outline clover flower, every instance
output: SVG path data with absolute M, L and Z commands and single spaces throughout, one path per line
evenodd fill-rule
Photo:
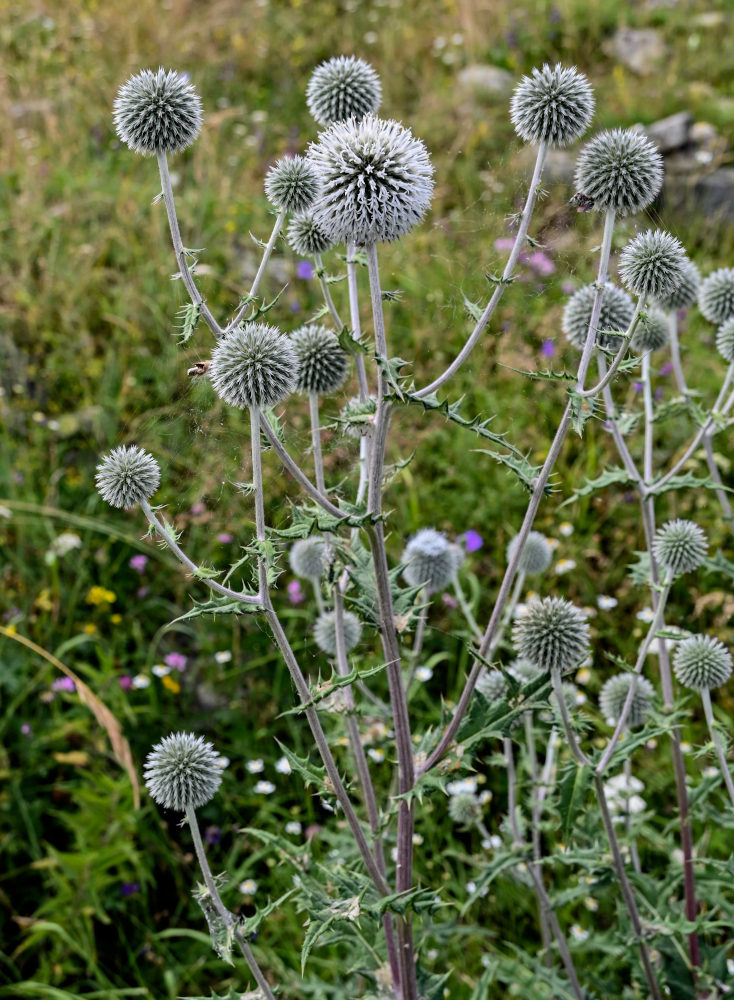
M 506 695 L 507 685 L 505 678 L 500 670 L 483 668 L 479 675 L 476 684 L 476 688 L 490 704 L 497 702 L 502 701 Z
M 321 613 L 316 621 L 313 631 L 314 639 L 319 648 L 328 655 L 333 656 L 337 655 L 336 632 L 336 616 L 334 611 Z M 362 627 L 358 619 L 352 612 L 344 611 L 342 616 L 343 620 L 344 644 L 345 651 L 348 652 L 357 645 L 361 637 Z
M 510 105 L 510 117 L 517 133 L 524 141 L 531 143 L 546 143 L 551 146 L 565 147 L 585 132 L 593 118 L 594 102 L 593 91 L 586 76 L 572 67 L 564 67 L 560 64 L 552 66 L 545 64 L 541 70 L 534 68 L 531 76 L 524 76 L 516 87 Z
M 342 349 L 334 332 L 320 325 L 312 324 L 301 327 L 291 335 L 291 341 L 298 360 L 299 370 L 297 387 L 301 392 L 320 395 L 332 392 L 342 384 L 347 374 L 348 362 L 346 353 Z
M 149 453 L 135 445 L 118 447 L 106 455 L 97 467 L 95 478 L 97 489 L 102 498 L 112 506 L 119 508 L 131 508 L 144 501 L 149 500 L 158 488 L 160 481 L 160 470 L 157 462 Z
M 308 110 L 319 125 L 325 126 L 335 121 L 343 121 L 350 118 L 361 120 L 366 114 L 377 111 L 381 101 L 381 83 L 375 70 L 364 60 L 350 56 L 338 56 L 323 63 L 314 70 L 306 89 L 306 99 Z
M 635 237 L 624 249 L 620 259 L 620 271 L 624 284 L 637 295 L 658 298 L 667 294 L 682 280 L 686 256 L 683 246 L 674 236 L 662 230 L 649 230 Z
M 663 310 L 674 311 L 687 308 L 694 304 L 698 297 L 701 280 L 699 270 L 690 259 L 686 258 L 683 268 L 683 272 L 679 280 L 666 295 L 656 297 L 657 303 Z
M 653 544 L 653 552 L 656 560 L 674 576 L 694 570 L 702 564 L 706 556 L 708 545 L 707 536 L 698 524 L 689 520 L 676 519 L 666 523 L 657 531 Z
M 524 614 L 517 619 L 513 628 L 513 642 L 520 656 L 532 661 L 544 671 L 566 671 L 577 665 L 589 651 L 589 628 L 585 614 L 565 599 L 548 597 L 541 600 L 535 598 L 528 603 Z
M 630 673 L 622 673 L 609 678 L 602 687 L 599 697 L 599 704 L 602 714 L 610 726 L 616 726 L 622 712 L 634 675 Z M 637 682 L 626 724 L 628 728 L 634 728 L 643 724 L 652 704 L 655 692 L 653 686 L 646 678 L 639 676 Z
M 600 133 L 582 149 L 577 161 L 575 173 L 575 185 L 578 193 L 591 200 L 594 208 L 604 211 L 613 211 L 620 216 L 635 214 L 649 205 L 661 189 L 663 178 L 662 158 L 653 142 L 640 133 L 632 130 L 617 129 Z
M 190 807 L 198 808 L 206 804 L 214 796 L 222 780 L 221 759 L 209 742 L 190 733 L 181 732 L 170 735 L 154 746 L 146 759 L 144 771 L 145 784 L 155 802 L 164 807 L 184 812 Z
M 703 316 L 712 323 L 721 324 L 734 316 L 734 268 L 722 268 L 713 272 L 704 279 L 699 289 L 698 302 L 699 308 Z
M 143 155 L 179 152 L 193 143 L 199 134 L 203 120 L 201 100 L 186 76 L 172 70 L 166 71 L 161 67 L 155 72 L 147 68 L 132 76 L 120 88 L 113 104 L 113 118 L 117 135 L 130 149 Z
M 286 398 L 296 388 L 298 376 L 298 358 L 294 347 L 289 338 L 281 334 L 277 329 L 266 324 L 246 323 L 224 335 L 213 350 L 209 375 L 212 384 L 218 395 L 228 403 L 239 408 L 255 406 L 263 408 L 272 406 Z
M 286 236 L 289 246 L 298 254 L 305 257 L 312 257 L 325 253 L 331 249 L 334 245 L 316 222 L 311 212 L 307 211 L 294 214 L 289 223 Z
M 708 635 L 693 635 L 678 643 L 673 655 L 673 670 L 679 682 L 686 687 L 696 690 L 712 689 L 723 685 L 732 674 L 732 658 L 726 646 L 718 640 Z
M 721 325 L 717 333 L 716 340 L 716 347 L 723 359 L 729 363 L 734 363 L 734 317 Z
M 289 560 L 292 571 L 299 577 L 315 580 L 320 578 L 324 573 L 327 567 L 327 558 L 326 545 L 323 538 L 319 536 L 313 536 L 297 540 L 290 549 Z
M 636 353 L 641 354 L 661 349 L 666 346 L 669 340 L 669 329 L 666 315 L 661 310 L 653 308 L 641 315 L 636 329 L 632 337 L 630 347 Z
M 625 332 L 631 323 L 634 312 L 634 303 L 626 292 L 608 281 L 602 287 L 600 313 L 597 325 L 596 342 L 599 347 L 616 352 L 621 346 L 622 338 L 611 334 L 607 331 L 616 331 Z M 580 350 L 584 346 L 588 333 L 596 291 L 596 284 L 589 284 L 578 290 L 566 303 L 562 317 L 562 330 L 571 344 Z
M 445 534 L 432 528 L 419 530 L 409 541 L 400 559 L 405 565 L 403 576 L 410 586 L 424 585 L 427 592 L 430 593 L 442 590 L 452 579 L 457 569 L 457 558 L 454 547 Z
M 538 531 L 530 531 L 526 539 L 516 571 L 531 575 L 544 572 L 550 564 L 552 557 L 552 549 L 546 537 Z M 512 560 L 518 547 L 520 536 L 516 535 L 508 544 L 506 554 L 508 562 Z
M 265 181 L 265 192 L 268 199 L 277 209 L 289 212 L 301 213 L 310 208 L 319 190 L 319 182 L 312 165 L 306 157 L 294 155 L 279 159 L 268 171 Z

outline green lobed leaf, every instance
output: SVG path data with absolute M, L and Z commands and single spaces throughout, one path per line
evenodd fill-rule
M 567 768 L 559 784 L 559 802 L 558 806 L 564 842 L 568 843 L 572 836 L 576 820 L 583 807 L 592 775 L 591 768 L 587 765 L 580 766 L 577 762 L 572 761 Z

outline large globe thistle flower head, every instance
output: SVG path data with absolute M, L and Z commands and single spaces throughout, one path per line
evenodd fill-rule
M 683 272 L 678 281 L 667 294 L 655 297 L 658 306 L 667 311 L 675 311 L 688 308 L 697 301 L 701 282 L 700 273 L 697 267 L 690 259 L 686 258 L 683 267 Z
M 660 310 L 654 308 L 648 310 L 640 316 L 638 324 L 632 337 L 630 347 L 636 354 L 643 354 L 660 349 L 666 346 L 669 340 L 669 328 L 666 315 Z
M 661 230 L 648 230 L 633 239 L 623 250 L 620 260 L 620 271 L 624 284 L 637 295 L 658 298 L 667 294 L 682 280 L 684 268 L 687 259 L 685 250 L 680 242 L 670 234 Z
M 404 235 L 421 221 L 430 205 L 433 191 L 433 170 L 425 145 L 399 122 L 381 119 L 370 113 L 359 122 L 354 118 L 334 123 L 319 136 L 319 141 L 310 145 L 309 157 L 319 176 L 321 190 L 313 206 L 314 220 L 334 243 L 372 244 L 378 242 L 393 242 Z
M 291 335 L 291 342 L 297 356 L 299 368 L 297 387 L 302 393 L 321 395 L 333 392 L 343 383 L 347 373 L 348 363 L 347 356 L 342 349 L 334 332 L 320 325 L 310 324 L 300 328 Z
M 313 536 L 296 541 L 291 548 L 289 554 L 289 561 L 292 571 L 299 577 L 315 580 L 323 576 L 327 566 L 327 556 L 326 545 L 323 538 L 319 536 Z
M 436 592 L 444 589 L 454 577 L 456 570 L 456 557 L 454 547 L 445 534 L 432 528 L 424 528 L 409 540 L 400 560 L 405 564 L 403 575 L 408 584 L 412 586 L 423 585 L 428 593 Z
M 609 678 L 602 687 L 599 697 L 599 704 L 602 714 L 610 726 L 615 726 L 621 716 L 634 675 L 630 673 L 622 673 Z M 627 728 L 635 728 L 643 724 L 653 702 L 655 691 L 649 680 L 640 676 L 637 681 L 628 717 L 626 723 Z
M 97 467 L 95 479 L 97 489 L 102 498 L 113 507 L 128 509 L 150 499 L 157 490 L 160 482 L 160 471 L 157 461 L 149 453 L 135 445 L 118 447 L 106 455 Z
M 622 338 L 612 335 L 607 331 L 616 331 L 625 332 L 631 323 L 634 312 L 634 305 L 630 296 L 623 290 L 608 281 L 602 287 L 601 306 L 597 328 L 596 342 L 599 347 L 612 351 L 618 351 L 622 343 Z M 570 343 L 579 350 L 583 349 L 589 329 L 596 292 L 596 284 L 590 284 L 581 288 L 569 299 L 564 308 L 562 319 L 562 329 Z
M 336 616 L 334 611 L 323 612 L 317 619 L 313 631 L 314 639 L 319 648 L 329 656 L 336 656 L 337 652 L 336 633 Z M 346 652 L 352 650 L 358 643 L 361 637 L 362 627 L 358 619 L 352 612 L 344 611 L 342 617 L 343 621 L 344 647 Z
M 683 686 L 696 690 L 712 689 L 723 685 L 729 678 L 732 672 L 732 657 L 725 645 L 718 640 L 708 635 L 696 635 L 686 638 L 677 644 L 673 656 L 673 669 L 678 680 Z
M 643 210 L 652 202 L 662 187 L 663 175 L 662 157 L 653 142 L 640 133 L 633 130 L 617 129 L 600 133 L 582 148 L 577 161 L 575 173 L 575 185 L 578 193 L 592 200 L 594 208 L 603 211 L 613 211 L 620 216 L 626 216 Z
M 375 70 L 364 60 L 351 56 L 338 56 L 323 63 L 314 70 L 306 89 L 306 99 L 308 110 L 319 125 L 326 126 L 336 121 L 343 121 L 352 117 L 358 121 L 371 112 L 376 112 L 380 105 L 382 93 L 380 80 Z
M 694 522 L 684 519 L 675 519 L 664 524 L 657 532 L 653 541 L 653 552 L 656 559 L 673 577 L 697 569 L 704 561 L 708 547 L 707 536 L 701 527 Z
M 293 214 L 288 226 L 286 236 L 289 246 L 297 253 L 304 257 L 314 257 L 330 250 L 335 245 L 326 235 L 316 222 L 310 211 Z
M 476 684 L 476 688 L 490 704 L 504 700 L 507 689 L 507 683 L 505 678 L 500 670 L 483 668 L 479 675 Z
M 243 409 L 253 406 L 264 408 L 272 406 L 284 399 L 295 390 L 298 378 L 298 358 L 294 347 L 289 338 L 281 334 L 277 329 L 266 324 L 245 323 L 222 337 L 213 351 L 209 371 L 211 382 L 217 394 L 229 404 Z
M 541 600 L 536 598 L 528 603 L 523 614 L 516 619 L 513 629 L 513 642 L 520 656 L 531 660 L 544 671 L 556 671 L 563 672 L 576 666 L 589 652 L 589 628 L 585 614 L 565 599 L 548 597 Z
M 714 324 L 720 324 L 734 316 L 734 268 L 722 268 L 713 272 L 704 279 L 700 286 L 698 300 L 699 309 L 705 318 Z
M 734 317 L 722 324 L 717 332 L 716 341 L 716 347 L 723 359 L 729 363 L 734 363 Z
M 160 153 L 177 153 L 192 144 L 199 134 L 203 120 L 201 100 L 186 75 L 171 70 L 165 71 L 162 67 L 155 71 L 145 69 L 130 77 L 120 88 L 113 105 L 113 119 L 118 137 L 132 150 L 143 155 L 156 155 Z
M 268 199 L 276 208 L 282 211 L 300 213 L 310 208 L 319 190 L 319 182 L 312 165 L 306 157 L 293 155 L 279 159 L 268 171 L 265 181 L 265 192 Z
M 574 67 L 564 67 L 560 64 L 552 66 L 545 64 L 541 70 L 534 68 L 531 76 L 524 76 L 515 89 L 510 106 L 510 117 L 517 133 L 525 142 L 538 144 L 544 142 L 551 146 L 563 147 L 574 141 L 586 131 L 592 119 L 594 107 L 593 91 L 587 78 Z
M 209 742 L 190 733 L 179 732 L 170 735 L 154 746 L 146 759 L 144 770 L 145 783 L 154 801 L 165 808 L 183 812 L 189 807 L 198 808 L 210 801 L 221 784 L 222 776 L 221 759 Z
M 552 556 L 552 549 L 546 537 L 538 531 L 530 531 L 525 542 L 520 558 L 517 569 L 520 572 L 530 575 L 538 574 L 544 572 L 550 564 Z M 512 560 L 518 547 L 520 535 L 516 535 L 508 544 L 506 554 L 508 562 Z

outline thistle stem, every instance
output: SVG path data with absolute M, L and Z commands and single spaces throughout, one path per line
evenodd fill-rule
M 316 268 L 316 272 L 320 285 L 325 304 L 338 331 L 342 330 L 344 325 L 334 303 L 328 284 L 321 255 L 315 253 L 314 260 Z
M 314 393 L 309 393 L 309 405 L 311 426 L 312 448 L 314 459 L 316 486 L 317 490 L 325 496 L 326 492 L 324 481 L 324 474 L 320 432 L 319 409 L 319 403 L 318 396 Z
M 356 340 L 361 340 L 361 325 L 359 309 L 355 254 L 355 247 L 352 243 L 347 248 L 347 267 L 348 289 L 350 309 L 350 317 L 353 336 Z M 359 353 L 355 358 L 355 367 L 358 379 L 360 400 L 365 403 L 369 395 L 365 364 L 363 356 Z
M 726 749 L 720 734 L 716 729 L 710 693 L 709 688 L 704 688 L 700 691 L 707 725 L 716 753 L 724 782 L 733 806 L 734 804 L 734 783 L 726 757 Z
M 644 300 L 639 300 L 632 319 L 628 328 L 624 335 L 625 338 L 606 373 L 596 385 L 589 389 L 578 391 L 578 395 L 582 398 L 589 398 L 597 395 L 607 387 L 615 375 L 628 352 L 631 338 L 636 330 L 644 304 Z
M 480 643 L 483 633 L 473 614 L 469 603 L 465 595 L 457 574 L 453 575 L 452 584 L 459 607 L 466 621 L 474 636 Z
M 308 478 L 291 457 L 278 437 L 277 434 L 265 415 L 261 411 L 259 419 L 261 428 L 269 443 L 280 459 L 285 468 L 312 499 L 328 513 L 339 518 L 345 517 L 344 512 L 329 500 Z

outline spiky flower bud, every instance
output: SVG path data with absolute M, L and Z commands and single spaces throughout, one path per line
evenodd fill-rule
M 669 338 L 669 329 L 666 315 L 661 310 L 653 308 L 641 315 L 637 326 L 632 338 L 630 346 L 635 353 L 642 354 L 661 349 L 667 345 Z
M 321 536 L 312 536 L 307 538 L 296 541 L 291 548 L 289 554 L 289 562 L 292 570 L 297 576 L 309 579 L 319 579 L 324 573 L 327 566 L 326 555 L 326 544 Z
M 313 629 L 314 640 L 320 649 L 329 656 L 336 656 L 337 652 L 336 635 L 336 616 L 333 610 L 319 615 Z M 362 627 L 357 617 L 352 612 L 344 611 L 343 616 L 344 649 L 347 653 L 358 644 L 362 631 Z
M 544 142 L 551 146 L 563 147 L 574 141 L 586 131 L 593 117 L 594 103 L 593 91 L 586 76 L 572 67 L 564 67 L 560 64 L 552 66 L 545 64 L 541 70 L 534 68 L 531 76 L 524 76 L 516 87 L 510 105 L 510 117 L 517 133 L 525 142 L 538 144 Z
M 482 819 L 482 807 L 476 795 L 472 792 L 466 791 L 450 796 L 448 809 L 451 820 L 458 825 L 467 828 L 475 826 Z
M 621 716 L 633 677 L 633 673 L 622 673 L 609 678 L 602 687 L 599 697 L 599 704 L 602 714 L 610 726 L 615 726 Z M 626 724 L 627 728 L 634 728 L 643 724 L 652 704 L 655 693 L 653 686 L 646 678 L 639 676 L 637 682 Z
M 666 523 L 657 531 L 653 544 L 653 552 L 657 561 L 674 576 L 694 570 L 702 564 L 706 556 L 708 545 L 707 537 L 702 528 L 693 521 L 682 519 L 676 519 Z
M 313 166 L 306 157 L 295 155 L 280 158 L 268 171 L 265 181 L 265 193 L 268 199 L 277 209 L 289 212 L 301 213 L 310 208 L 318 193 L 319 183 Z
M 298 359 L 299 371 L 297 387 L 301 392 L 320 395 L 332 392 L 342 384 L 346 376 L 348 364 L 347 356 L 342 349 L 334 332 L 322 326 L 313 324 L 301 327 L 291 335 L 291 342 Z
M 577 665 L 587 654 L 589 649 L 589 628 L 585 614 L 565 599 L 548 597 L 541 600 L 535 598 L 528 603 L 524 614 L 517 618 L 513 628 L 513 642 L 520 656 L 532 661 L 545 671 L 566 671 Z
M 717 333 L 716 340 L 716 347 L 723 359 L 729 363 L 734 363 L 734 317 L 721 325 Z
M 336 243 L 370 244 L 376 242 L 391 242 L 400 238 L 422 220 L 430 205 L 433 189 L 433 172 L 426 146 L 399 122 L 381 119 L 370 113 L 360 121 L 353 119 L 334 123 L 310 146 L 309 157 L 315 167 L 321 183 L 321 189 L 313 207 L 314 218 L 322 230 Z
M 228 403 L 239 408 L 254 406 L 263 408 L 275 405 L 295 390 L 298 377 L 298 360 L 295 349 L 289 338 L 281 334 L 277 329 L 266 324 L 245 323 L 222 337 L 213 351 L 209 373 L 212 384 L 218 395 Z
M 500 670 L 483 668 L 476 682 L 476 688 L 490 704 L 503 700 L 505 696 L 507 688 L 507 684 L 504 676 Z
M 654 143 L 640 133 L 632 130 L 616 129 L 600 133 L 582 149 L 577 161 L 575 173 L 575 185 L 578 193 L 592 200 L 594 208 L 603 211 L 613 210 L 619 216 L 635 214 L 649 205 L 661 189 L 663 178 L 662 158 Z
M 562 690 L 563 700 L 569 713 L 574 711 L 581 702 L 585 701 L 585 695 L 581 694 L 577 685 L 569 681 L 562 682 Z M 558 702 L 555 691 L 552 691 L 549 698 L 551 705 L 559 711 Z
M 598 346 L 611 351 L 618 351 L 621 346 L 622 338 L 609 333 L 609 331 L 626 331 L 630 324 L 634 313 L 634 305 L 629 295 L 625 291 L 607 281 L 602 289 L 600 314 L 597 326 L 596 342 Z M 569 299 L 564 308 L 562 319 L 562 329 L 571 344 L 581 350 L 585 343 L 591 319 L 596 290 L 594 283 L 581 288 Z
M 120 87 L 113 106 L 113 118 L 117 135 L 130 149 L 143 155 L 179 152 L 193 143 L 200 132 L 203 118 L 201 100 L 186 76 L 172 70 L 166 71 L 161 67 L 155 72 L 147 68 L 132 76 Z
M 364 60 L 350 56 L 338 56 L 323 63 L 314 70 L 306 89 L 306 99 L 308 110 L 319 125 L 324 126 L 353 117 L 359 121 L 368 113 L 378 111 L 382 94 L 380 80 L 375 70 Z
M 519 572 L 531 575 L 544 572 L 550 564 L 552 556 L 552 549 L 546 537 L 538 531 L 530 531 L 523 548 L 517 568 Z M 518 547 L 520 535 L 516 535 L 507 545 L 506 555 L 508 562 L 513 558 Z
M 289 245 L 295 252 L 304 257 L 311 257 L 325 253 L 331 249 L 334 245 L 316 222 L 311 212 L 304 212 L 293 215 L 287 230 L 287 240 Z
M 734 316 L 734 268 L 722 268 L 713 272 L 704 279 L 699 289 L 698 304 L 701 312 L 706 319 L 715 324 L 720 324 Z
M 683 268 L 683 273 L 677 284 L 665 295 L 657 298 L 657 304 L 666 311 L 675 311 L 689 307 L 697 301 L 701 281 L 699 270 L 690 259 L 686 258 Z
M 661 230 L 649 230 L 634 238 L 624 249 L 621 255 L 619 269 L 624 283 L 628 288 L 639 296 L 648 296 L 655 298 L 665 295 L 682 279 L 684 265 L 687 258 L 682 244 L 670 234 Z
M 522 657 L 518 657 L 509 664 L 507 671 L 519 684 L 524 685 L 528 684 L 537 679 L 544 671 L 534 662 L 528 659 Z
M 678 681 L 686 687 L 696 690 L 712 689 L 723 685 L 732 674 L 732 657 L 725 645 L 718 640 L 708 635 L 697 635 L 686 638 L 677 644 L 673 656 L 673 668 Z
M 112 506 L 119 508 L 132 508 L 144 500 L 148 500 L 157 491 L 160 481 L 160 471 L 157 461 L 149 453 L 135 445 L 130 446 L 120 446 L 108 453 L 97 467 L 95 479 L 97 489 L 102 498 Z
M 445 534 L 432 528 L 426 528 L 419 531 L 408 543 L 400 559 L 405 565 L 403 573 L 405 580 L 412 586 L 424 585 L 428 593 L 440 591 L 451 581 L 456 571 L 456 558 L 451 544 Z
M 190 733 L 179 732 L 170 735 L 154 746 L 146 759 L 144 771 L 145 784 L 154 801 L 166 808 L 184 812 L 189 807 L 198 808 L 210 801 L 221 784 L 222 772 L 219 756 L 209 742 Z
M 359 438 L 367 435 L 374 425 L 376 414 L 376 399 L 373 395 L 363 401 L 358 397 L 351 398 L 342 409 L 340 414 L 341 428 L 344 433 L 352 437 Z

